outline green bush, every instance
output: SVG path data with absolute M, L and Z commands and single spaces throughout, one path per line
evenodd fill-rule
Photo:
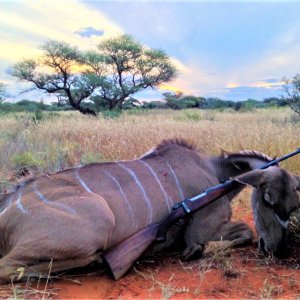
M 119 116 L 123 113 L 122 112 L 121 110 L 106 110 L 101 112 L 102 116 L 106 119 L 111 119 L 121 117 Z
M 216 116 L 215 112 L 214 112 L 210 110 L 207 110 L 203 112 L 203 119 L 209 121 L 214 121 L 216 120 Z
M 19 153 L 12 156 L 12 162 L 14 167 L 17 168 L 27 167 L 29 168 L 40 167 L 44 168 L 45 166 L 45 164 L 43 160 L 35 154 L 34 154 L 30 152 L 22 152 L 24 153 Z
M 87 164 L 96 162 L 100 162 L 102 157 L 101 153 L 95 153 L 87 152 L 89 153 L 84 153 L 81 158 L 81 163 L 83 164 Z
M 44 119 L 44 114 L 42 110 L 38 109 L 37 110 L 33 112 L 33 117 L 32 117 L 34 124 L 37 124 Z
M 149 102 L 143 102 L 142 107 L 144 109 L 161 109 L 168 108 L 168 106 L 165 102 L 159 101 L 151 101 Z
M 184 121 L 191 121 L 196 122 L 201 120 L 202 118 L 198 111 L 194 111 L 188 110 L 187 111 L 183 111 L 183 113 L 179 116 L 175 117 L 175 120 Z
M 178 99 L 174 97 L 167 97 L 166 100 L 167 105 L 171 108 L 176 110 L 188 108 L 193 108 L 197 107 L 197 102 L 194 100 L 187 97 L 185 98 L 180 98 Z

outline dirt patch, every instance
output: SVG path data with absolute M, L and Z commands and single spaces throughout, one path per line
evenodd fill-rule
M 107 274 L 90 277 L 79 277 L 80 285 L 62 280 L 54 284 L 54 288 L 59 288 L 58 298 L 87 299 L 187 299 L 226 298 L 232 299 L 243 298 L 296 298 L 300 296 L 300 263 L 297 252 L 293 254 L 291 259 L 280 261 L 260 257 L 255 247 L 251 246 L 243 249 L 235 249 L 225 253 L 221 253 L 189 263 L 181 261 L 177 258 L 163 258 L 150 261 L 146 261 L 136 265 L 127 276 L 114 283 Z
M 190 262 L 182 262 L 179 257 L 162 257 L 137 263 L 127 275 L 116 282 L 104 271 L 100 271 L 96 265 L 94 268 L 61 276 L 62 279 L 52 279 L 46 284 L 45 280 L 38 287 L 36 283 L 27 284 L 27 290 L 32 289 L 30 295 L 19 291 L 25 290 L 24 284 L 15 285 L 14 288 L 22 298 L 43 298 L 66 299 L 188 299 L 226 298 L 231 299 L 250 298 L 254 299 L 261 298 L 273 298 L 287 299 L 300 297 L 300 246 L 294 244 L 290 250 L 291 254 L 288 259 L 280 260 L 269 258 L 263 258 L 254 244 L 244 248 L 232 249 L 228 251 L 216 253 L 198 260 Z M 251 214 L 239 211 L 243 218 L 250 226 L 254 226 Z M 4 294 L 0 295 L 3 299 Z

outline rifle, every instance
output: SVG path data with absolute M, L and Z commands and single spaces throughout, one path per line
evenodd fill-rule
M 105 251 L 102 256 L 103 259 L 112 273 L 114 279 L 116 280 L 123 276 L 133 264 L 151 244 L 152 242 L 157 241 L 161 242 L 165 240 L 167 229 L 175 222 L 200 209 L 210 203 L 229 193 L 239 187 L 244 186 L 233 178 L 223 183 L 207 189 L 203 192 L 191 198 L 188 198 L 174 205 L 173 210 L 166 218 L 159 222 L 151 224 L 137 232 L 117 245 Z M 258 169 L 267 169 L 268 167 L 276 165 L 280 162 L 300 153 L 300 147 L 297 150 L 277 159 L 275 159 L 257 168 Z

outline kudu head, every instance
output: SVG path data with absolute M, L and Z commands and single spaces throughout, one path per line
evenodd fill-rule
M 299 196 L 296 190 L 300 191 L 300 177 L 292 174 L 277 166 L 262 170 L 254 170 L 245 174 L 241 175 L 236 178 L 239 182 L 250 185 L 254 188 L 251 201 L 254 215 L 255 225 L 259 240 L 259 246 L 264 254 L 273 254 L 279 258 L 285 256 L 287 248 L 287 228 L 290 214 L 297 208 L 299 207 Z

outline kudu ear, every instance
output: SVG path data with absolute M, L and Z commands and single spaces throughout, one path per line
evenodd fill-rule
M 273 159 L 265 154 L 258 151 L 252 150 L 243 150 L 239 152 L 235 153 L 230 153 L 224 150 L 222 150 L 221 154 L 223 159 L 241 173 L 256 169 L 269 162 L 273 160 Z
M 294 177 L 296 180 L 296 188 L 299 192 L 300 190 L 300 176 L 294 175 Z
M 252 187 L 256 188 L 260 186 L 265 180 L 265 174 L 263 170 L 253 170 L 251 171 L 241 175 L 234 178 L 233 179 L 243 184 L 252 186 Z

